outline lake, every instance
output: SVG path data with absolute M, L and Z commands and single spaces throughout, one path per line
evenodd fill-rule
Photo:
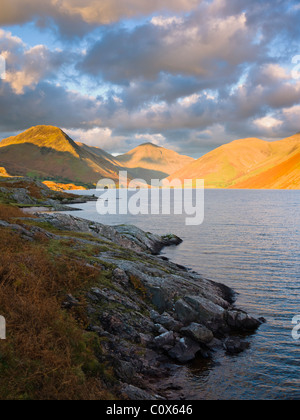
M 254 315 L 266 317 L 267 321 L 255 334 L 250 337 L 251 348 L 239 356 L 227 356 L 223 351 L 217 352 L 212 361 L 199 361 L 180 370 L 178 381 L 182 381 L 189 390 L 190 399 L 300 399 L 300 340 L 293 339 L 292 334 L 293 325 L 292 320 L 296 315 L 300 315 L 300 191 L 212 190 L 206 190 L 205 195 L 205 222 L 200 226 L 186 226 L 182 215 L 157 215 L 121 216 L 113 215 L 101 216 L 96 213 L 95 201 L 78 206 L 83 209 L 69 214 L 110 225 L 123 224 L 133 224 L 145 230 L 160 234 L 173 233 L 181 237 L 185 241 L 180 246 L 163 250 L 163 254 L 173 261 L 191 268 L 200 273 L 205 277 L 230 286 L 238 293 L 237 305 Z

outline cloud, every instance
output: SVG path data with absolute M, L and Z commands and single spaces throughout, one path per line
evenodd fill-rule
M 19 37 L 0 29 L 0 52 L 7 58 L 8 78 L 0 82 L 0 129 L 2 133 L 20 131 L 38 123 L 62 126 L 74 139 L 115 152 L 124 152 L 142 142 L 149 141 L 197 156 L 232 139 L 245 137 L 280 138 L 299 130 L 300 81 L 292 77 L 292 57 L 299 53 L 300 29 L 299 24 L 300 10 L 293 8 L 295 2 L 278 0 L 205 0 L 201 1 L 185 0 L 146 1 L 136 0 L 46 0 L 42 2 L 31 0 L 3 0 L 0 21 L 3 25 L 31 21 L 44 28 L 44 34 L 56 25 L 69 36 L 78 35 L 94 30 L 74 44 L 57 33 L 61 50 L 52 49 L 46 45 L 27 46 Z M 131 19 L 130 23 L 122 21 L 127 18 Z M 135 21 L 131 18 L 145 17 Z
M 85 23 L 92 26 L 97 25 L 104 25 L 116 22 L 123 18 L 132 18 L 150 14 L 159 11 L 170 10 L 176 12 L 187 12 L 197 7 L 201 0 L 103 0 L 1 0 L 0 26 L 29 22 L 36 18 L 45 19 L 52 18 L 63 31 L 63 26 L 66 22 L 70 23 L 75 21 Z
M 256 32 L 248 29 L 246 15 L 242 13 L 234 16 L 221 16 L 197 15 L 198 19 L 188 17 L 184 19 L 168 19 L 164 20 L 160 17 L 155 17 L 149 22 L 130 30 L 121 27 L 107 31 L 99 41 L 89 48 L 79 68 L 86 73 L 113 83 L 126 85 L 131 80 L 154 80 L 162 73 L 185 76 L 190 76 L 206 81 L 207 85 L 232 82 L 237 75 L 238 67 L 246 63 L 250 63 L 257 59 L 261 51 L 252 41 Z
M 9 32 L 4 31 L 0 29 L 0 52 L 6 61 L 6 77 L 4 82 L 10 85 L 13 91 L 18 95 L 24 94 L 26 88 L 33 88 L 37 86 L 39 82 L 55 74 L 66 61 L 66 54 L 61 51 L 50 51 L 45 45 L 38 45 L 32 48 L 27 48 L 20 38 L 14 36 Z

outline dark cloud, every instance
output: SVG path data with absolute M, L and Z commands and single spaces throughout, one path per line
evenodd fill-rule
M 93 100 L 76 93 L 66 91 L 64 88 L 47 83 L 42 82 L 38 84 L 34 90 L 29 89 L 22 95 L 17 95 L 8 84 L 4 84 L 0 82 L 0 132 L 12 132 L 24 130 L 32 126 L 41 124 L 72 128 L 80 128 L 91 129 L 100 122 L 97 119 L 97 105 Z

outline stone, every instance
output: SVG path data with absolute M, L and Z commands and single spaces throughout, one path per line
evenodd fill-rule
M 175 341 L 174 333 L 172 332 L 166 332 L 155 338 L 154 341 L 155 345 L 159 348 L 163 348 L 167 346 L 173 346 Z
M 163 314 L 156 318 L 156 322 L 164 327 L 165 329 L 170 330 L 177 332 L 182 328 L 182 325 L 175 320 L 171 315 L 166 312 L 163 313 Z
M 130 284 L 129 283 L 129 278 L 124 270 L 117 268 L 113 271 L 113 275 L 115 279 L 126 285 Z
M 190 362 L 196 358 L 197 353 L 199 353 L 201 349 L 200 345 L 196 343 L 192 340 L 189 338 L 183 337 L 185 338 L 180 339 L 180 340 L 168 353 L 171 358 L 181 363 L 186 363 Z
M 182 299 L 181 299 L 175 303 L 175 312 L 178 318 L 183 324 L 188 325 L 188 324 L 197 320 L 197 312 L 186 302 Z
M 73 309 L 71 308 L 76 307 L 80 306 L 80 302 L 76 299 L 70 294 L 69 293 L 66 297 L 66 300 L 62 303 L 63 308 L 68 309 Z
M 184 335 L 191 338 L 192 339 L 196 342 L 202 344 L 209 344 L 214 338 L 213 332 L 209 330 L 209 329 L 202 325 L 196 323 L 192 323 L 187 327 L 186 328 L 182 328 L 180 332 Z
M 155 326 L 154 327 L 156 332 L 160 334 L 160 335 L 168 332 L 168 330 L 163 327 L 163 326 L 159 324 L 155 324 Z
M 241 331 L 254 331 L 258 329 L 262 323 L 262 321 L 258 319 L 252 317 L 245 313 L 245 312 L 235 310 L 233 311 L 228 311 L 226 317 L 227 324 L 232 328 L 230 329 Z
M 218 319 L 219 320 L 223 320 L 225 313 L 224 308 L 215 304 L 207 299 L 200 296 L 185 296 L 185 300 L 193 309 L 197 314 L 198 320 L 209 321 Z
M 250 345 L 249 343 L 242 340 L 236 337 L 231 337 L 227 339 L 226 339 L 224 343 L 224 347 L 227 353 L 232 355 L 236 355 L 241 353 L 248 349 L 249 349 Z
M 121 393 L 130 400 L 133 401 L 152 401 L 157 399 L 156 397 L 143 390 L 132 385 L 125 384 L 122 388 Z

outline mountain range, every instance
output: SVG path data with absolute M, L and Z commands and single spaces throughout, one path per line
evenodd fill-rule
M 300 189 L 300 134 L 299 134 L 280 141 L 269 142 L 254 138 L 238 140 L 220 147 L 207 154 L 191 164 L 182 169 L 177 171 L 168 178 L 169 181 L 189 179 L 204 179 L 206 188 L 257 189 Z
M 48 185 L 52 186 L 53 181 L 60 183 L 59 188 L 63 188 L 63 184 L 75 184 L 79 186 L 92 187 L 102 178 L 108 178 L 117 181 L 121 170 L 127 170 L 129 180 L 137 178 L 143 179 L 150 183 L 151 179 L 186 180 L 204 179 L 206 188 L 267 189 L 300 189 L 300 133 L 281 141 L 269 142 L 254 138 L 238 140 L 220 147 L 197 160 L 190 157 L 181 155 L 171 150 L 149 143 L 143 144 L 123 155 L 115 157 L 99 148 L 73 141 L 70 137 L 59 128 L 50 126 L 36 126 L 16 136 L 5 139 L 0 142 L 0 176 L 28 176 L 48 181 Z

